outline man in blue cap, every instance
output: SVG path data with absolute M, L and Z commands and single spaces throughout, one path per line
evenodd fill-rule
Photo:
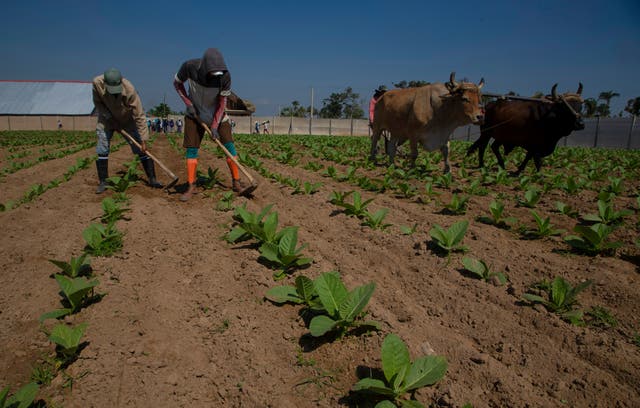
M 123 78 L 119 70 L 112 68 L 93 79 L 93 100 L 98 118 L 96 130 L 97 138 L 97 150 L 98 158 L 96 162 L 99 181 L 99 185 L 96 190 L 97 194 L 103 193 L 107 187 L 108 169 L 108 157 L 110 150 L 110 144 L 114 131 L 126 130 L 141 146 L 141 150 L 126 139 L 133 153 L 139 156 L 150 186 L 154 188 L 162 188 L 162 185 L 156 179 L 153 160 L 146 153 L 146 142 L 149 138 L 146 115 L 139 97 L 133 85 L 127 79 Z

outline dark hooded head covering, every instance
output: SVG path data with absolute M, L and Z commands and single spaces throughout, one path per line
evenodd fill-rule
M 220 72 L 224 73 L 228 71 L 224 58 L 221 52 L 216 48 L 208 48 L 205 52 L 201 60 L 200 61 L 200 65 L 198 71 L 198 82 L 204 84 L 208 82 L 207 73 L 213 73 Z

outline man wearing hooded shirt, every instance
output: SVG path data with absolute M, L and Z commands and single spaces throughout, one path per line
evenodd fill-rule
M 96 190 L 97 194 L 103 193 L 107 187 L 108 169 L 108 157 L 110 150 L 110 144 L 114 131 L 125 130 L 141 145 L 142 151 L 125 138 L 130 145 L 132 152 L 139 156 L 150 186 L 154 188 L 162 188 L 162 184 L 156 180 L 154 163 L 146 153 L 146 142 L 149 138 L 146 115 L 139 97 L 134 87 L 117 69 L 111 68 L 93 79 L 93 100 L 98 117 L 96 129 L 98 158 L 96 162 L 99 184 Z
M 202 58 L 189 60 L 182 64 L 174 79 L 174 87 L 186 106 L 186 112 L 184 126 L 184 140 L 183 145 L 186 149 L 188 189 L 181 197 L 180 201 L 188 201 L 196 192 L 196 175 L 198 159 L 198 152 L 204 133 L 204 128 L 197 123 L 198 116 L 204 123 L 209 124 L 214 136 L 220 138 L 223 145 L 237 160 L 237 154 L 234 144 L 230 120 L 225 111 L 227 97 L 231 94 L 231 77 L 223 57 L 219 50 L 215 48 L 208 48 Z M 227 157 L 227 162 L 232 178 L 232 190 L 241 195 L 245 194 L 252 189 L 241 181 L 238 167 L 231 158 Z M 189 91 L 188 96 L 184 85 L 187 81 L 189 85 Z

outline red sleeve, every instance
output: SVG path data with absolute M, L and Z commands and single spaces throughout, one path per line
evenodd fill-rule
M 213 120 L 211 124 L 211 129 L 217 129 L 224 114 L 226 106 L 226 103 L 227 97 L 220 94 L 217 98 L 218 98 L 218 104 L 216 112 L 215 112 Z
M 178 94 L 187 107 L 192 105 L 192 101 L 187 96 L 183 81 L 179 81 L 178 75 L 176 75 L 173 83 L 176 90 Z

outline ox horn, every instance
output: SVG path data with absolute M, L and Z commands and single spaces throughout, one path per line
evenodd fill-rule
M 459 85 L 455 80 L 455 72 L 451 72 L 450 77 L 449 83 L 452 90 L 458 88 L 459 86 Z
M 577 92 L 575 92 L 579 95 L 581 95 L 581 94 L 583 90 L 583 85 L 580 81 L 579 83 L 579 86 Z
M 556 100 L 558 98 L 557 95 L 557 89 L 558 83 L 554 84 L 551 90 L 551 95 L 553 100 Z
M 481 79 L 478 85 L 478 90 L 480 90 L 484 85 L 484 78 L 481 78 Z

